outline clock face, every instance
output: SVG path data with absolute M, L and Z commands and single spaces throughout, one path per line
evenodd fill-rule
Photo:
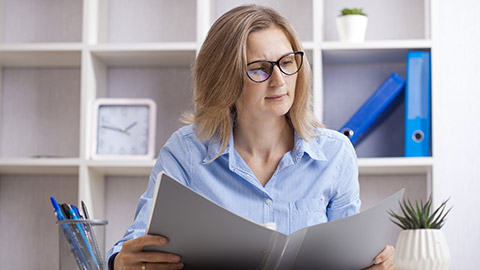
M 100 105 L 98 110 L 97 143 L 96 153 L 99 155 L 146 155 L 148 151 L 149 131 L 149 123 L 150 107 L 146 105 Z

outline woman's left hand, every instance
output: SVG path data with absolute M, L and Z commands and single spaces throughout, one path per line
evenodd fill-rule
M 373 266 L 366 268 L 366 270 L 395 270 L 394 259 L 395 248 L 393 246 L 387 245 L 383 251 L 375 257 Z

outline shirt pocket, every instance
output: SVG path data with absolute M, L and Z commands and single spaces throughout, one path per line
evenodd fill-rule
M 326 204 L 324 198 L 306 198 L 289 203 L 289 227 L 290 233 L 292 233 L 303 228 L 321 223 L 327 222 L 326 211 Z

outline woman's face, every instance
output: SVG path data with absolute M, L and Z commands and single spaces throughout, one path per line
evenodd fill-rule
M 259 83 L 252 81 L 246 74 L 244 88 L 236 104 L 237 111 L 239 120 L 244 119 L 252 120 L 283 116 L 289 111 L 293 103 L 294 98 L 297 75 L 286 75 L 280 71 L 278 66 L 275 65 L 271 75 L 266 81 Z M 247 42 L 247 63 L 260 60 L 276 61 L 283 56 L 289 53 L 293 52 L 292 46 L 281 28 L 274 26 L 267 29 L 251 33 L 248 37 Z

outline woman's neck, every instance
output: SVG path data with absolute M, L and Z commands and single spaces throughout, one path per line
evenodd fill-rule
M 244 121 L 238 120 L 233 132 L 234 136 L 234 146 L 237 151 L 252 156 L 256 156 L 257 158 L 266 159 L 273 155 L 282 155 L 293 148 L 294 140 L 294 135 L 293 128 L 287 118 L 282 116 L 274 119 L 270 119 L 267 121 Z

